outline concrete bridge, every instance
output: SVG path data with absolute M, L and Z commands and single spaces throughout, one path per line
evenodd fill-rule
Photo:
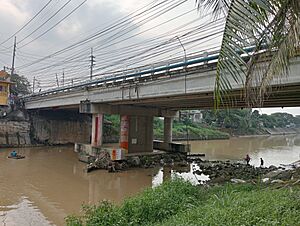
M 25 105 L 28 110 L 63 109 L 78 109 L 82 113 L 92 114 L 92 146 L 102 146 L 102 140 L 103 114 L 117 114 L 121 116 L 120 147 L 133 152 L 140 152 L 144 151 L 148 152 L 153 150 L 153 116 L 164 117 L 164 141 L 163 145 L 167 150 L 172 140 L 172 119 L 180 109 L 199 109 L 212 108 L 214 103 L 213 94 L 216 72 L 217 53 L 213 53 L 208 56 L 191 59 L 183 63 L 174 63 L 167 66 L 160 66 L 153 68 L 140 69 L 140 71 L 133 73 L 116 75 L 95 80 L 90 80 L 74 86 L 67 86 L 45 91 L 28 96 L 24 98 Z M 272 92 L 265 100 L 263 107 L 283 107 L 300 106 L 300 57 L 295 57 L 291 63 L 289 76 L 278 81 L 274 81 L 272 85 Z M 243 86 L 232 81 L 233 89 L 230 95 L 234 98 L 233 107 L 247 107 L 242 97 L 241 93 Z

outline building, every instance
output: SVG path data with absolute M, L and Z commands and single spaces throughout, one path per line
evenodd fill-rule
M 201 110 L 184 110 L 179 112 L 179 120 L 189 119 L 191 122 L 196 123 L 201 123 L 203 118 L 203 114 L 202 114 Z
M 0 107 L 3 106 L 8 106 L 9 104 L 10 88 L 11 84 L 13 84 L 14 83 L 10 82 L 10 78 L 8 73 L 2 70 L 1 72 L 0 70 Z

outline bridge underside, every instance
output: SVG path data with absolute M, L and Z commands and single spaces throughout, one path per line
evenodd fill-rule
M 109 105 L 130 105 L 148 108 L 150 107 L 155 108 L 167 109 L 171 110 L 192 109 L 214 109 L 214 96 L 213 92 L 206 92 L 204 93 L 192 94 L 188 94 L 155 98 L 126 100 L 120 101 L 110 102 Z M 228 96 L 223 99 L 223 104 L 219 107 L 224 108 L 230 108 L 263 107 L 295 107 L 300 106 L 300 83 L 287 86 L 273 86 L 271 92 L 265 96 L 263 102 L 259 103 L 252 103 L 250 107 L 246 102 L 242 91 L 238 90 L 231 92 Z

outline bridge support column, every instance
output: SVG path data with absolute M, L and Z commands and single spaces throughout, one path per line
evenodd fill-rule
M 153 116 L 141 116 L 131 115 L 129 121 L 129 136 L 128 149 L 130 153 L 145 152 L 153 152 Z
M 98 147 L 102 145 L 103 137 L 102 138 L 103 132 L 103 114 L 99 114 L 97 113 L 92 115 L 92 136 L 91 145 L 94 147 Z
M 125 149 L 128 154 L 128 147 L 129 131 L 129 116 L 125 115 L 121 116 L 120 117 L 120 148 L 121 148 Z
M 173 118 L 171 117 L 164 117 L 164 143 L 171 143 L 172 141 L 172 132 Z

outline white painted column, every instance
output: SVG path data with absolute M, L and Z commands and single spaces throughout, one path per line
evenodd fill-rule
M 164 117 L 164 142 L 167 143 L 171 143 L 172 141 L 172 130 L 173 118 L 171 117 Z
M 93 114 L 92 119 L 92 136 L 91 145 L 95 147 L 98 147 L 102 145 L 103 139 L 102 134 L 103 136 L 103 114 Z
M 124 115 L 120 117 L 120 148 L 122 148 L 126 150 L 128 154 L 128 150 L 129 134 L 129 117 L 130 116 Z

